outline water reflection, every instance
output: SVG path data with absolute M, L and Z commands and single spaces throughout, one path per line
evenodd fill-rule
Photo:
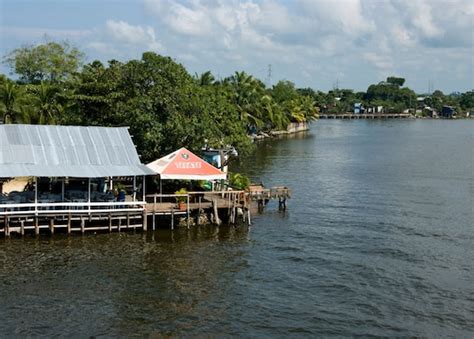
M 81 321 L 89 324 L 84 335 L 133 335 L 150 333 L 150 324 L 162 334 L 172 334 L 201 325 L 210 319 L 222 317 L 229 305 L 221 302 L 234 275 L 246 266 L 246 245 L 249 241 L 249 229 L 243 225 L 239 227 L 226 227 L 204 226 L 189 230 L 161 230 L 144 234 L 122 233 L 91 235 L 80 237 L 57 236 L 36 240 L 31 238 L 2 240 L 0 247 L 0 262 L 2 266 L 0 278 L 4 287 L 0 292 L 1 307 L 0 316 L 7 321 L 0 327 L 3 333 L 15 333 L 19 335 L 36 335 L 50 333 L 48 328 L 55 328 L 57 333 L 74 334 L 73 329 L 80 325 Z

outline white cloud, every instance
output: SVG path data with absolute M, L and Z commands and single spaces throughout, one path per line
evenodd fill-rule
M 389 56 L 376 53 L 372 52 L 366 52 L 364 53 L 363 54 L 363 58 L 374 65 L 376 67 L 380 70 L 385 72 L 389 72 L 393 70 L 393 62 Z
M 124 21 L 107 20 L 105 26 L 105 33 L 111 38 L 117 42 L 122 43 L 128 45 L 133 45 L 144 46 L 151 50 L 157 50 L 161 49 L 161 44 L 157 41 L 154 30 L 150 25 L 145 27 L 137 25 L 138 26 L 132 25 Z
M 101 59 L 122 59 L 139 58 L 144 51 L 154 51 L 163 54 L 164 48 L 156 37 L 155 31 L 152 26 L 133 25 L 125 21 L 121 20 L 116 21 L 108 19 L 102 27 L 95 28 L 94 33 L 94 39 L 87 41 L 86 46 L 96 54 L 101 55 Z
M 420 72 L 430 64 L 430 55 L 436 54 L 440 65 L 454 60 L 451 54 L 454 49 L 458 55 L 456 62 L 469 61 L 473 52 L 474 6 L 470 0 L 299 0 L 292 1 L 248 0 L 144 0 L 146 11 L 152 15 L 157 25 L 169 33 L 165 38 L 170 54 L 194 55 L 188 65 L 200 69 L 212 69 L 213 65 L 227 65 L 229 73 L 241 67 L 261 78 L 266 78 L 267 64 L 272 64 L 276 78 L 301 77 L 303 82 L 321 78 L 341 77 L 353 84 L 353 79 L 378 78 L 394 73 L 427 76 Z
M 371 81 L 379 81 L 392 72 L 412 79 L 415 83 L 426 84 L 428 75 L 437 73 L 444 86 L 456 86 L 464 75 L 463 86 L 469 88 L 474 86 L 472 77 L 473 62 L 474 2 L 470 0 L 224 0 L 141 0 L 145 15 L 140 23 L 132 22 L 123 11 L 120 17 L 112 10 L 106 14 L 101 24 L 83 29 L 72 29 L 24 27 L 20 24 L 0 27 L 3 46 L 12 46 L 15 41 L 34 43 L 45 35 L 55 39 L 65 39 L 78 46 L 84 46 L 90 58 L 126 60 L 132 58 L 139 58 L 144 51 L 152 50 L 181 60 L 192 74 L 210 69 L 225 77 L 237 70 L 245 70 L 262 79 L 267 77 L 268 65 L 272 64 L 274 80 L 285 78 L 299 85 L 327 89 L 338 79 L 341 86 L 363 84 L 361 90 Z
M 354 35 L 371 32 L 376 29 L 371 16 L 367 16 L 363 11 L 363 0 L 337 0 L 339 1 L 323 0 L 318 1 L 310 0 L 301 0 L 300 2 L 307 15 L 309 15 L 314 21 L 320 31 L 340 32 L 349 35 Z

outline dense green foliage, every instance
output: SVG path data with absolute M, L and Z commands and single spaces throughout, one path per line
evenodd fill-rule
M 184 67 L 168 57 L 164 57 L 151 52 L 144 53 L 141 59 L 124 62 L 112 60 L 106 66 L 98 60 L 82 66 L 83 53 L 65 43 L 48 42 L 42 45 L 17 49 L 6 56 L 6 62 L 20 78 L 16 82 L 0 74 L 0 123 L 62 124 L 116 126 L 128 126 L 144 162 L 154 159 L 183 146 L 195 151 L 200 149 L 206 139 L 209 146 L 216 147 L 233 144 L 243 156 L 253 148 L 249 134 L 274 130 L 285 130 L 290 122 L 302 122 L 316 119 L 320 110 L 326 113 L 350 112 L 357 101 L 366 107 L 381 106 L 394 111 L 400 111 L 416 106 L 417 96 L 413 91 L 403 86 L 405 78 L 389 77 L 386 82 L 370 85 L 366 92 L 355 93 L 349 89 L 335 89 L 326 93 L 309 89 L 297 89 L 291 81 L 280 81 L 269 89 L 263 82 L 244 72 L 238 72 L 218 82 L 210 71 L 199 75 L 191 76 Z M 444 105 L 453 105 L 459 111 L 473 110 L 473 92 L 447 96 L 438 90 L 425 100 L 438 110 Z
M 151 52 L 144 53 L 141 60 L 131 60 L 124 63 L 113 60 L 106 65 L 96 61 L 85 65 L 79 70 L 83 54 L 66 44 L 48 43 L 40 46 L 17 49 L 7 56 L 7 62 L 20 78 L 16 83 L 2 75 L 0 79 L 0 110 L 3 123 L 26 123 L 116 126 L 128 126 L 144 162 L 151 160 L 184 146 L 196 151 L 200 149 L 207 138 L 209 147 L 233 145 L 244 155 L 252 149 L 252 142 L 248 134 L 275 129 L 286 129 L 290 121 L 306 121 L 317 118 L 317 108 L 313 100 L 298 93 L 292 84 L 281 89 L 277 84 L 275 91 L 279 91 L 278 101 L 273 98 L 274 89 L 268 88 L 259 80 L 243 72 L 238 72 L 217 83 L 210 71 L 194 77 L 189 74 L 185 68 L 168 57 L 164 57 Z
M 247 189 L 250 185 L 251 183 L 250 179 L 246 176 L 239 173 L 231 173 L 229 179 L 229 184 L 233 187 L 237 189 L 243 190 Z

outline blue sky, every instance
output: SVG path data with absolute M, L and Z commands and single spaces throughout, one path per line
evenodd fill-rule
M 42 43 L 45 36 L 55 40 L 67 40 L 86 53 L 88 62 L 98 59 L 104 62 L 111 59 L 126 60 L 140 57 L 143 52 L 150 50 L 166 55 L 185 65 L 190 73 L 201 73 L 210 69 L 216 77 L 225 77 L 237 70 L 245 70 L 271 85 L 282 79 L 293 81 L 299 87 L 309 87 L 326 91 L 334 87 L 366 90 L 369 85 L 380 81 L 391 75 L 401 76 L 407 79 L 406 85 L 420 93 L 428 91 L 429 86 L 447 93 L 474 89 L 474 2 L 467 0 L 306 0 L 281 1 L 255 0 L 104 0 L 100 1 L 82 0 L 0 0 L 0 52 L 2 56 L 21 45 Z M 0 68 L 0 72 L 9 73 L 4 63 Z M 268 79 L 268 65 L 273 71 Z

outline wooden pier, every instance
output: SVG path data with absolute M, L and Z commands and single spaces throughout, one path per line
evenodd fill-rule
M 213 223 L 219 225 L 225 222 L 229 224 L 237 224 L 240 220 L 246 223 L 251 224 L 251 203 L 257 203 L 260 213 L 270 199 L 277 199 L 281 210 L 286 209 L 286 199 L 291 198 L 291 190 L 286 187 L 277 187 L 268 189 L 260 185 L 252 185 L 247 191 L 219 191 L 189 192 L 185 194 L 158 194 L 146 195 L 144 201 L 106 202 L 71 202 L 0 204 L 0 233 L 7 237 L 13 234 L 24 235 L 28 233 L 36 235 L 43 233 L 49 234 L 64 233 L 108 232 L 140 229 L 145 231 L 149 229 L 154 230 L 160 227 L 169 227 L 173 229 L 178 225 L 188 227 L 205 223 Z M 182 204 L 177 203 L 178 198 L 186 198 Z
M 365 113 L 361 114 L 349 113 L 340 113 L 336 114 L 319 114 L 319 119 L 402 119 L 413 118 L 412 114 L 406 113 Z

